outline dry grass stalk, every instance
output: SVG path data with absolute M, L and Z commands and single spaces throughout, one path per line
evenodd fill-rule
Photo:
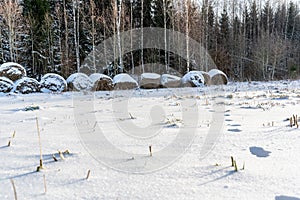
M 150 157 L 152 157 L 152 146 L 150 145 L 149 147 Z
M 37 168 L 37 171 L 41 171 L 40 170 L 44 169 L 43 165 L 42 150 L 41 139 L 40 135 L 40 131 L 39 127 L 38 118 L 36 118 L 36 123 L 38 135 L 39 144 L 40 156 L 40 164 Z
M 86 180 L 88 180 L 89 179 L 91 170 L 88 170 L 87 177 L 86 175 Z
M 230 166 L 234 167 L 234 159 L 232 155 L 231 158 L 231 163 L 232 165 Z
M 17 200 L 17 194 L 15 184 L 13 180 L 14 179 L 10 179 L 13 189 L 14 195 L 14 199 Z
M 15 139 L 16 131 L 14 131 L 10 140 L 9 141 L 7 146 L 10 147 L 12 145 L 12 141 L 14 137 Z
M 234 168 L 236 172 L 238 171 L 238 167 L 237 166 L 236 161 L 234 161 Z
M 60 151 L 58 151 L 59 155 L 62 160 L 66 159 L 65 158 L 62 152 Z

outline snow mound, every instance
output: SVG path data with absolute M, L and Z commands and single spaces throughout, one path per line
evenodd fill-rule
M 91 90 L 93 86 L 93 82 L 92 81 L 86 74 L 80 73 L 77 73 L 70 75 L 67 80 L 67 83 L 69 90 L 74 91 Z
M 36 80 L 32 78 L 25 77 L 15 82 L 13 90 L 13 92 L 23 94 L 35 93 L 40 92 L 40 83 Z
M 205 85 L 211 85 L 211 78 L 209 74 L 210 73 L 208 73 L 204 71 L 200 71 L 203 77 L 204 77 Z
M 146 89 L 156 89 L 160 87 L 160 83 L 161 75 L 154 73 L 143 73 L 141 76 L 140 87 Z
M 138 84 L 137 81 L 136 81 L 130 76 L 128 74 L 122 73 L 123 74 L 119 74 L 114 77 L 113 82 L 114 88 L 117 90 L 125 90 L 138 88 Z
M 95 74 L 92 74 L 88 77 L 92 80 L 93 84 L 93 90 L 96 91 L 109 91 L 113 90 L 113 80 L 108 76 L 103 74 L 97 73 L 93 73 Z
M 181 83 L 183 87 L 203 87 L 205 83 L 205 79 L 200 71 L 190 71 L 192 72 L 188 72 L 181 80 Z
M 19 80 L 20 79 L 26 76 L 26 71 L 24 67 L 19 64 L 11 62 L 7 62 L 9 63 L 5 63 L 0 66 L 0 76 L 6 77 L 7 78 L 13 81 Z
M 163 74 L 161 77 L 161 85 L 166 88 L 176 88 L 180 87 L 181 82 L 181 78 L 177 76 L 167 74 Z
M 44 75 L 41 80 L 40 82 L 41 86 L 41 91 L 44 93 L 58 92 L 59 93 L 63 92 L 67 90 L 67 83 L 65 79 L 61 76 L 57 74 L 51 73 L 47 73 L 49 74 Z
M 0 77 L 0 93 L 8 93 L 13 89 L 14 85 L 14 83 L 9 79 L 5 77 Z
M 227 75 L 223 72 L 217 69 L 213 69 L 208 72 L 208 73 L 211 79 L 211 84 L 214 85 L 227 85 L 228 81 Z

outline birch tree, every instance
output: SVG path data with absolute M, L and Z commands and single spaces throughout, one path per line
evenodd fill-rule
M 187 72 L 191 71 L 190 70 L 190 60 L 189 45 L 189 12 L 190 4 L 190 0 L 185 0 L 185 4 L 186 20 L 186 28 L 185 32 L 186 36 L 186 50 L 187 66 Z
M 80 70 L 80 57 L 79 40 L 79 8 L 79 4 L 78 0 L 73 0 L 73 4 L 72 8 L 73 12 L 73 23 L 74 41 L 76 57 L 76 62 L 77 72 L 81 71 Z

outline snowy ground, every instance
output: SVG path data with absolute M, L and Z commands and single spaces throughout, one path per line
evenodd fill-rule
M 300 199 L 300 129 L 290 128 L 288 119 L 294 114 L 300 115 L 300 81 L 284 81 L 265 83 L 232 83 L 224 87 L 213 87 L 202 89 L 195 88 L 151 90 L 108 92 L 95 93 L 95 98 L 85 98 L 84 104 L 93 104 L 97 124 L 103 131 L 109 142 L 125 152 L 143 155 L 132 159 L 124 156 L 123 163 L 116 160 L 116 166 L 109 166 L 101 164 L 83 143 L 76 124 L 76 108 L 72 93 L 56 94 L 9 95 L 0 97 L 0 199 L 14 199 L 14 194 L 11 179 L 15 185 L 18 199 L 264 199 L 287 200 Z M 172 164 L 152 173 L 140 174 L 130 173 L 126 164 L 144 159 L 146 163 L 155 163 L 160 151 L 173 141 L 179 129 L 191 128 L 188 120 L 183 120 L 184 109 L 182 102 L 187 99 L 193 99 L 197 104 L 191 106 L 197 107 L 198 122 L 195 137 L 192 144 L 183 155 Z M 129 120 L 141 127 L 160 128 L 161 133 L 146 140 L 133 139 L 130 135 L 119 134 L 123 122 Z M 206 150 L 210 153 L 203 156 L 202 148 L 205 140 L 214 121 L 214 112 L 219 109 L 213 104 L 217 101 L 218 106 L 223 105 L 222 121 L 219 138 Z M 130 93 L 128 110 L 132 116 L 124 116 L 124 113 L 117 113 L 113 105 L 122 100 Z M 36 172 L 39 161 L 39 147 L 36 123 L 36 116 L 40 125 L 43 160 L 46 169 Z M 151 124 L 151 108 L 156 105 L 164 110 L 165 117 L 152 120 L 160 123 Z M 235 172 L 230 159 L 232 155 L 236 161 L 239 171 Z M 63 161 L 57 151 L 70 150 Z M 153 157 L 148 156 L 148 146 L 153 146 Z M 123 173 L 110 167 L 121 168 L 124 166 Z M 28 107 L 34 108 L 38 106 L 38 110 L 26 111 Z M 47 192 L 44 191 L 44 176 L 46 181 Z M 87 171 L 90 170 L 90 176 L 86 181 Z M 53 153 L 58 160 L 54 163 Z M 79 110 L 83 116 L 85 110 Z M 11 137 L 15 130 L 15 138 Z M 240 170 L 244 165 L 246 169 Z M 11 140 L 11 146 L 7 146 Z

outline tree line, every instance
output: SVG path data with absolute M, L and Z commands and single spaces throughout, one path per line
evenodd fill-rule
M 98 66 L 95 59 L 92 67 L 99 69 L 112 76 L 121 72 L 137 73 L 136 66 L 142 66 L 142 72 L 146 63 L 160 63 L 164 66 L 162 72 L 167 73 L 171 68 L 183 74 L 192 70 L 206 70 L 213 66 L 206 62 L 197 63 L 193 58 L 193 54 L 189 48 L 189 37 L 198 42 L 207 50 L 217 67 L 224 72 L 233 80 L 242 81 L 249 80 L 270 80 L 296 78 L 300 76 L 300 22 L 299 5 L 293 1 L 259 0 L 240 1 L 236 0 L 186 0 L 182 1 L 176 0 L 21 0 L 1 0 L 0 5 L 0 64 L 9 61 L 20 63 L 26 68 L 29 76 L 39 79 L 45 73 L 54 72 L 66 77 L 73 73 L 78 71 L 82 63 L 89 54 L 95 54 L 95 48 L 109 38 L 114 36 L 113 51 L 104 51 L 104 55 L 112 54 L 114 59 L 108 59 L 104 56 L 105 66 Z M 185 58 L 163 50 L 154 48 L 144 49 L 143 39 L 130 37 L 131 42 L 138 40 L 141 45 L 140 49 L 127 53 L 123 52 L 123 42 L 120 33 L 134 29 L 141 29 L 143 27 L 158 27 L 180 32 L 186 34 L 186 41 L 187 50 Z M 167 44 L 177 38 L 172 38 L 165 34 L 164 43 L 167 50 Z

